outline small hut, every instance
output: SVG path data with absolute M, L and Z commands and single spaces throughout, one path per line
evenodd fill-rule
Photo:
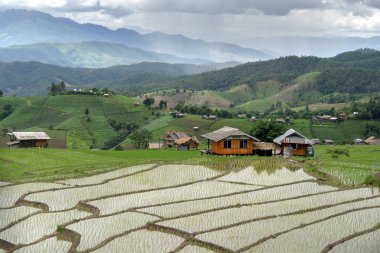
M 186 133 L 177 131 L 171 131 L 168 133 L 163 137 L 164 141 L 163 146 L 166 147 L 174 147 L 175 143 L 175 141 L 182 138 L 189 137 Z
M 185 137 L 178 139 L 174 142 L 174 145 L 177 146 L 177 149 L 180 150 L 184 151 L 191 150 L 191 149 L 194 150 L 198 148 L 199 143 L 198 139 L 194 136 L 192 137 Z
M 278 146 L 274 143 L 264 142 L 254 142 L 253 147 L 253 154 L 255 154 L 261 156 L 270 156 L 278 154 L 282 151 L 276 147 Z
M 272 141 L 281 147 L 281 154 L 286 155 L 290 151 L 291 155 L 298 156 L 306 156 L 308 147 L 309 147 L 313 144 L 311 140 L 296 131 L 292 129 L 288 129 L 283 135 L 279 136 Z
M 369 145 L 380 145 L 380 138 L 376 138 L 375 136 L 371 136 L 367 138 L 364 142 Z
M 48 147 L 48 142 L 51 138 L 44 132 L 12 132 L 6 134 L 10 137 L 10 141 L 8 142 L 7 143 L 10 148 L 28 148 L 35 147 L 44 148 Z
M 326 139 L 322 142 L 326 145 L 333 145 L 334 143 L 334 141 L 330 139 Z

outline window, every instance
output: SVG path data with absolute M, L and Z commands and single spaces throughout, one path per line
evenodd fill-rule
M 226 149 L 230 149 L 231 147 L 231 140 L 225 140 L 224 143 L 224 148 Z
M 240 140 L 240 148 L 247 148 L 247 145 L 248 141 L 246 140 Z
M 297 150 L 298 148 L 298 144 L 296 144 L 292 143 L 291 145 L 292 149 Z

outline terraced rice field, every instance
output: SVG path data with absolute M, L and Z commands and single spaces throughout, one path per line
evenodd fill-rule
M 293 171 L 282 168 L 275 170 L 257 172 L 254 167 L 248 167 L 240 171 L 226 172 L 214 170 L 201 166 L 185 165 L 150 165 L 135 166 L 85 178 L 63 180 L 51 183 L 8 184 L 1 181 L 0 190 L 0 252 L 165 252 L 330 252 L 334 253 L 359 252 L 378 253 L 380 248 L 380 191 L 376 188 L 363 188 L 341 189 L 322 184 L 301 169 Z

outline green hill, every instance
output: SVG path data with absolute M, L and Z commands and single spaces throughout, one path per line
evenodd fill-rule
M 177 76 L 193 74 L 211 70 L 210 67 L 187 64 L 150 63 L 146 62 L 137 64 L 96 69 L 63 67 L 35 62 L 14 62 L 10 63 L 0 63 L 0 89 L 9 95 L 17 94 L 18 95 L 43 95 L 47 93 L 47 88 L 51 82 L 63 81 L 72 88 L 89 87 L 106 87 L 120 90 L 122 92 L 128 92 L 132 94 L 154 89 L 165 86 L 167 81 Z
M 54 137 L 51 146 L 74 148 L 110 148 L 106 144 L 121 134 L 110 125 L 109 121 L 113 120 L 117 123 L 133 124 L 136 126 L 140 126 L 144 125 L 153 118 L 151 112 L 142 106 L 134 106 L 134 99 L 122 96 L 103 97 L 99 96 L 73 95 L 63 95 L 59 96 L 37 97 L 6 97 L 0 99 L 0 108 L 6 104 L 10 104 L 14 107 L 14 111 L 7 117 L 0 121 L 0 129 L 31 131 L 43 130 Z M 89 115 L 85 114 L 85 109 L 89 109 Z
M 272 60 L 248 63 L 211 72 L 209 67 L 203 66 L 180 64 L 144 63 L 127 66 L 120 66 L 101 69 L 67 68 L 33 62 L 27 63 L 14 62 L 14 63 L 0 64 L 0 88 L 8 94 L 31 95 L 37 95 L 46 94 L 46 88 L 52 81 L 65 81 L 70 88 L 89 87 L 106 87 L 128 95 L 135 95 L 164 89 L 181 88 L 193 91 L 203 91 L 207 90 L 209 97 L 205 100 L 217 107 L 227 107 L 233 104 L 240 110 L 257 111 L 262 111 L 279 101 L 286 103 L 290 107 L 297 107 L 312 104 L 324 103 L 328 104 L 347 103 L 380 92 L 380 52 L 375 50 L 364 49 L 345 53 L 330 58 L 288 56 Z M 201 97 L 195 97 L 191 103 L 203 103 Z

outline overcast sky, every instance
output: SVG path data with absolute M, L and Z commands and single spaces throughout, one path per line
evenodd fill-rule
M 194 38 L 199 38 L 209 41 L 220 41 L 237 43 L 241 45 L 249 45 L 250 40 L 256 37 L 325 36 L 331 37 L 338 36 L 355 36 L 368 37 L 380 34 L 380 0 L 365 0 L 361 1 L 349 0 L 77 0 L 0 0 L 0 9 L 19 8 L 32 9 L 46 12 L 56 16 L 67 17 L 81 23 L 91 23 L 100 24 L 113 29 L 125 27 L 140 27 L 148 31 L 159 31 L 172 34 L 182 34 Z

